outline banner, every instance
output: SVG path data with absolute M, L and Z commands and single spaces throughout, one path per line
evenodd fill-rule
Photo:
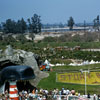
M 77 72 L 73 72 L 75 73 L 57 73 L 56 76 L 56 80 L 57 82 L 68 83 L 81 84 L 85 84 L 85 73 Z M 100 85 L 100 72 L 93 72 L 87 73 L 86 71 L 86 84 L 89 85 Z

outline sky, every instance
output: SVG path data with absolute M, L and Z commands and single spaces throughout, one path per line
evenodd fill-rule
M 63 23 L 63 24 L 67 23 L 68 20 L 71 15 L 74 19 L 75 23 L 80 23 L 84 22 L 84 19 L 87 22 L 92 22 L 94 18 L 96 18 L 97 15 L 100 15 L 100 0 L 0 0 L 0 22 L 5 22 L 5 20 L 10 18 L 17 21 L 17 20 L 22 18 L 23 17 L 26 21 L 29 17 L 30 19 L 35 13 L 41 16 L 41 22 L 44 24 L 51 23 L 49 24 L 59 23 Z

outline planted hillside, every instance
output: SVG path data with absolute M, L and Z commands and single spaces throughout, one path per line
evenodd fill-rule
M 18 39 L 18 41 L 13 41 L 13 38 L 12 41 L 9 42 L 9 39 L 5 38 L 7 39 L 6 42 L 3 40 L 0 42 L 0 48 L 6 48 L 6 46 L 10 44 L 10 46 L 11 44 L 13 48 L 18 49 L 22 49 L 26 51 L 29 51 L 34 52 L 34 53 L 39 55 L 42 60 L 49 59 L 51 63 L 55 64 L 56 63 L 62 63 L 69 64 L 70 62 L 71 61 L 67 59 L 73 59 L 86 60 L 84 61 L 89 60 L 89 61 L 93 60 L 96 61 L 100 61 L 100 52 L 98 51 L 92 52 L 94 51 L 83 51 L 80 49 L 78 50 L 74 49 L 74 46 L 76 46 L 80 43 L 73 42 L 75 43 L 58 43 L 60 44 L 56 43 L 49 43 L 49 46 L 48 43 L 34 43 L 30 41 L 29 43 L 23 36 L 19 36 Z M 99 42 L 97 43 L 92 42 L 88 43 L 81 43 L 79 44 L 84 46 L 83 47 L 87 45 L 87 46 L 92 44 L 93 46 L 94 44 L 94 48 L 98 47 L 98 49 L 100 44 Z M 23 39 L 21 38 L 19 37 L 23 37 Z M 66 47 L 67 45 L 67 49 Z M 81 46 L 80 47 L 81 49 Z

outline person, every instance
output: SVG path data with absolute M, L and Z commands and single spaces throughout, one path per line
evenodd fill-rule
M 56 94 L 56 88 L 54 88 L 53 94 Z
M 78 92 L 76 92 L 75 95 L 78 96 Z
M 22 100 L 23 99 L 25 95 L 25 91 L 23 89 L 20 93 L 19 91 L 19 100 Z
M 67 87 L 66 94 L 67 95 L 68 95 L 70 91 L 69 90 Z
M 41 94 L 38 98 L 38 100 L 43 100 L 42 97 L 42 96 Z
M 75 95 L 75 90 L 73 88 L 71 91 L 72 96 L 73 95 Z
M 100 95 L 98 95 L 98 100 L 100 100 Z
M 35 94 L 35 89 L 33 89 L 32 94 Z
M 48 94 L 49 93 L 47 89 L 43 91 L 45 91 L 45 94 Z
M 66 95 L 66 90 L 64 88 L 63 93 L 63 95 Z
M 59 91 L 59 95 L 61 95 L 61 91 Z
M 78 93 L 78 97 L 80 97 L 80 93 Z
M 65 88 L 62 88 L 61 93 L 61 95 L 64 95 L 64 91 L 63 93 L 64 89 Z
M 43 100 L 47 100 L 45 95 L 44 97 L 43 95 Z
M 90 98 L 90 94 L 88 92 L 87 98 Z
M 43 89 L 41 87 L 40 92 L 41 95 L 43 93 Z
M 93 100 L 96 100 L 96 94 L 93 95 Z
M 55 93 L 53 96 L 53 100 L 56 100 L 57 99 L 57 95 Z
M 57 100 L 61 100 L 61 96 L 57 96 Z

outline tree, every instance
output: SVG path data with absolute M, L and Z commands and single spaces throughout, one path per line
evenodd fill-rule
M 2 27 L 0 23 L 0 33 L 2 31 Z
M 94 19 L 93 22 L 94 23 L 93 27 L 95 30 L 96 32 L 97 22 L 96 24 L 96 19 Z
M 23 18 L 20 20 L 19 19 L 16 23 L 14 20 L 8 19 L 7 18 L 6 22 L 2 23 L 2 25 L 4 33 L 25 33 L 25 32 L 27 29 L 27 25 Z
M 35 37 L 34 33 L 30 33 L 29 36 L 33 41 Z
M 99 14 L 97 17 L 97 29 L 99 32 Z
M 96 17 L 93 21 L 94 25 L 93 26 L 96 32 L 97 29 L 99 32 L 99 16 L 98 14 L 97 19 Z
M 74 23 L 75 25 L 74 20 L 71 16 L 68 21 L 68 25 L 70 30 L 72 30 L 73 28 Z
M 22 31 L 21 24 L 21 20 L 18 20 L 16 24 L 16 31 L 17 33 L 21 33 Z
M 27 29 L 27 25 L 23 18 L 21 20 L 21 33 L 25 33 L 25 32 Z
M 28 23 L 28 27 L 29 33 L 32 33 L 32 24 L 30 19 L 27 19 Z
M 27 25 L 23 18 L 22 19 L 17 21 L 16 28 L 17 33 L 25 33 L 25 32 L 27 29 Z
M 86 30 L 86 21 L 84 19 L 84 33 Z
M 28 19 L 28 24 L 29 22 L 28 28 L 30 33 L 35 33 L 36 34 L 40 32 L 41 32 L 41 23 L 40 16 L 39 16 L 36 14 L 34 14 L 32 18 L 31 16 L 31 19 Z
M 7 19 L 5 23 L 3 23 L 3 29 L 5 33 L 16 33 L 15 29 L 16 23 L 16 22 L 10 19 Z

